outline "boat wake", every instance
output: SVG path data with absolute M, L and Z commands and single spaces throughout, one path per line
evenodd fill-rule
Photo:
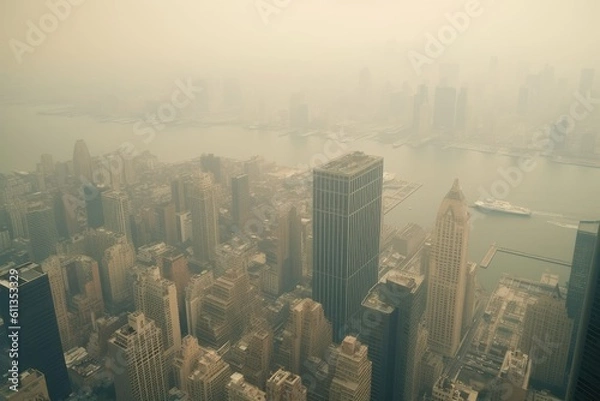
M 561 214 L 557 213 L 548 212 L 540 211 L 533 211 L 532 214 L 536 216 L 554 217 L 559 218 L 564 218 L 565 216 Z
M 547 223 L 560 227 L 565 228 L 578 230 L 578 224 L 576 224 L 565 222 L 549 220 Z

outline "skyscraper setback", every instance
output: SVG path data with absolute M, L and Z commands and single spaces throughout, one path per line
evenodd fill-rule
M 467 203 L 457 180 L 455 180 L 453 186 L 443 200 L 438 211 L 432 241 L 428 278 L 427 318 L 429 332 L 429 345 L 433 351 L 452 358 L 457 352 L 462 336 L 463 320 L 467 295 L 469 270 L 467 262 L 467 256 L 469 236 L 469 215 Z
M 322 304 L 326 315 L 333 325 L 334 341 L 340 341 L 346 333 L 345 325 L 352 316 L 360 310 L 361 302 L 378 279 L 380 228 L 382 217 L 382 198 L 383 158 L 367 155 L 361 152 L 353 152 L 340 157 L 314 170 L 313 195 L 313 298 Z

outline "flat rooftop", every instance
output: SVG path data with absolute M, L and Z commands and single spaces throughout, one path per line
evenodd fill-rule
M 360 151 L 356 151 L 344 155 L 329 162 L 320 167 L 314 169 L 315 171 L 345 175 L 352 175 L 363 170 L 364 169 L 379 163 L 383 163 L 383 158 L 376 156 L 368 155 Z
M 600 221 L 581 221 L 579 224 L 578 231 L 588 233 L 593 235 L 597 235 L 600 229 Z
M 7 267 L 0 270 L 0 285 L 5 287 L 10 288 L 9 275 L 9 271 L 14 268 L 18 271 L 18 281 L 19 285 L 27 283 L 45 275 L 41 268 L 41 266 L 32 262 L 27 263 L 16 267 L 7 265 Z

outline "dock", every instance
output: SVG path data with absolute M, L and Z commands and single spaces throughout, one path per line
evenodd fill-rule
M 483 258 L 479 264 L 481 268 L 487 269 L 497 252 L 501 252 L 521 257 L 537 260 L 570 268 L 571 267 L 571 263 L 560 259 L 552 258 L 522 251 L 509 248 L 505 247 L 500 247 L 495 243 L 493 243 L 488 250 Z
M 405 181 L 394 180 L 394 183 L 386 184 L 383 189 L 383 213 L 386 214 L 403 202 L 414 193 L 423 185 L 419 183 L 413 183 Z

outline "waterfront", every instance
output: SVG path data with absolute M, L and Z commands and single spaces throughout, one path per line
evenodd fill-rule
M 93 156 L 114 150 L 124 142 L 132 142 L 139 151 L 149 150 L 166 163 L 193 158 L 205 153 L 240 159 L 262 154 L 266 160 L 289 166 L 310 167 L 341 151 L 359 150 L 384 157 L 386 171 L 396 174 L 399 179 L 422 184 L 421 188 L 400 205 L 386 215 L 386 223 L 402 227 L 409 221 L 431 230 L 441 200 L 452 184 L 453 179 L 458 177 L 469 204 L 480 198 L 480 187 L 489 192 L 496 181 L 504 180 L 497 168 L 517 167 L 519 158 L 459 149 L 442 149 L 433 145 L 416 148 L 385 145 L 366 138 L 347 142 L 335 142 L 319 136 L 304 137 L 282 136 L 276 131 L 249 130 L 238 126 L 219 126 L 198 128 L 187 126 L 165 127 L 147 144 L 134 133 L 133 124 L 103 123 L 86 116 L 65 117 L 38 114 L 39 108 L 23 105 L 11 105 L 0 108 L 2 136 L 6 145 L 1 152 L 0 171 L 5 172 L 15 169 L 33 170 L 42 153 L 51 153 L 57 162 L 71 159 L 75 140 L 84 138 Z M 472 209 L 473 222 L 469 252 L 472 260 L 480 262 L 492 242 L 501 246 L 564 260 L 571 261 L 577 220 L 600 218 L 600 169 L 554 163 L 541 157 L 532 171 L 524 174 L 520 183 L 510 187 L 506 200 L 529 208 L 534 212 L 530 218 L 497 214 L 483 214 Z M 559 275 L 563 285 L 568 277 L 569 269 L 503 254 L 496 257 L 488 269 L 479 271 L 479 276 L 486 289 L 492 290 L 503 272 L 537 280 L 545 271 Z

